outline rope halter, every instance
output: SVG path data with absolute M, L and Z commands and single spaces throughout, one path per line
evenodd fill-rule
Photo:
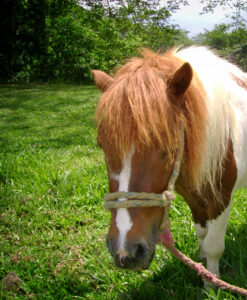
M 111 209 L 125 208 L 148 207 L 164 207 L 163 218 L 160 227 L 160 232 L 164 232 L 168 228 L 170 224 L 169 217 L 169 211 L 171 203 L 176 197 L 174 193 L 175 185 L 177 178 L 179 174 L 181 162 L 184 150 L 184 129 L 181 121 L 180 126 L 180 142 L 179 146 L 175 160 L 172 174 L 170 177 L 167 188 L 162 194 L 149 193 L 141 192 L 117 192 L 106 194 L 104 198 L 105 202 L 104 206 L 107 211 Z

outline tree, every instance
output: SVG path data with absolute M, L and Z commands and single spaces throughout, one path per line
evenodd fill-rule
M 226 9 L 226 8 L 230 8 L 232 10 L 232 14 L 226 16 L 230 17 L 233 21 L 231 25 L 236 28 L 245 26 L 246 24 L 246 20 L 243 16 L 243 14 L 247 12 L 247 4 L 246 0 L 201 0 L 201 2 L 205 4 L 204 8 L 203 9 L 203 13 L 213 12 L 216 7 L 220 6 Z
M 49 34 L 47 30 L 47 21 L 58 15 L 65 15 L 68 10 L 75 1 L 69 0 L 21 0 L 17 1 L 13 0 L 2 0 L 0 10 L 0 21 L 1 27 L 0 50 L 1 48 L 0 59 L 1 66 L 0 73 L 0 80 L 9 80 L 11 79 L 28 81 L 42 78 L 42 73 L 43 65 L 47 56 L 47 52 L 49 40 Z
M 0 73 L 0 78 L 3 78 L 7 74 L 10 76 L 22 70 L 24 66 L 29 67 L 31 62 L 31 56 L 34 60 L 43 55 L 46 47 L 45 18 L 47 10 L 47 6 L 45 0 L 32 0 L 26 1 L 22 0 L 18 1 L 12 0 L 2 0 L 1 5 L 1 12 L 0 23 L 2 32 L 0 42 L 0 50 L 1 48 L 0 61 L 1 66 Z
M 218 50 L 219 54 L 226 57 L 233 62 L 239 65 L 243 70 L 247 71 L 247 27 L 240 27 L 232 30 L 231 25 L 221 24 L 220 25 L 216 25 L 214 29 L 210 31 L 206 30 L 205 32 L 200 34 L 196 37 L 194 39 L 195 42 L 203 45 L 209 46 L 214 49 Z
M 0 60 L 1 64 L 0 81 L 42 81 L 46 82 L 55 81 L 78 81 L 91 79 L 91 69 L 97 68 L 108 72 L 125 59 L 138 54 L 137 49 L 145 46 L 157 50 L 164 49 L 178 43 L 186 44 L 190 42 L 185 33 L 180 28 L 169 24 L 169 19 L 172 13 L 187 3 L 187 0 L 168 0 L 162 7 L 159 0 L 152 1 L 146 0 L 83 0 L 66 0 L 2 0 L 0 10 L 1 17 L 0 21 L 2 31 L 1 36 L 1 47 Z
M 205 30 L 205 32 L 200 34 L 194 38 L 194 41 L 203 45 L 205 45 L 217 50 L 223 50 L 228 48 L 229 46 L 229 35 L 228 31 L 230 26 L 226 24 L 222 24 L 218 25 L 215 25 L 214 29 L 210 31 L 209 30 Z
M 182 31 L 179 27 L 170 25 L 169 21 L 172 14 L 179 9 L 182 5 L 186 5 L 188 4 L 187 0 L 172 0 L 164 1 L 162 6 L 160 0 L 151 1 L 145 0 L 102 0 L 98 1 L 94 0 L 79 0 L 80 5 L 85 8 L 99 12 L 104 12 L 105 16 L 109 18 L 114 22 L 115 26 L 119 31 L 122 38 L 127 40 L 129 38 L 133 39 L 138 37 L 141 42 L 141 46 L 145 46 L 157 50 L 164 49 L 182 41 L 185 45 L 189 43 L 189 39 L 186 37 L 186 33 Z

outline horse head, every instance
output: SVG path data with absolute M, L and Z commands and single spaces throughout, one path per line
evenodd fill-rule
M 108 172 L 109 188 L 111 193 L 118 191 L 125 192 L 146 192 L 159 194 L 166 190 L 168 182 L 173 170 L 174 162 L 179 144 L 179 122 L 184 121 L 184 109 L 185 103 L 184 96 L 191 83 L 193 75 L 192 68 L 188 63 L 179 61 L 179 67 L 175 66 L 167 59 L 159 63 L 156 56 L 151 52 L 145 55 L 149 58 L 132 60 L 120 69 L 113 78 L 101 71 L 93 71 L 94 80 L 98 88 L 103 92 L 97 108 L 96 115 L 98 126 L 98 142 L 105 154 L 105 160 Z M 124 208 L 111 209 L 111 222 L 107 237 L 107 244 L 116 266 L 131 269 L 148 268 L 153 258 L 163 214 L 164 208 L 156 206 L 152 207 Z M 119 198 L 119 202 L 125 198 Z

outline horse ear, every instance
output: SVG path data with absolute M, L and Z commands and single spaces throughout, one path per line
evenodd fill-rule
M 103 72 L 98 70 L 92 70 L 92 74 L 96 85 L 102 92 L 105 92 L 108 88 L 114 81 L 114 79 L 110 76 Z
M 185 93 L 189 86 L 191 82 L 193 76 L 193 72 L 192 68 L 189 63 L 184 63 L 183 66 L 178 69 L 173 76 L 168 86 L 169 91 L 173 94 L 173 95 L 178 97 L 183 95 Z

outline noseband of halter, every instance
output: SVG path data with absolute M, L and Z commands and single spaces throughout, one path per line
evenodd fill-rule
M 162 194 L 149 193 L 141 192 L 117 192 L 106 194 L 104 198 L 105 202 L 104 208 L 108 211 L 111 209 L 125 208 L 148 207 L 164 207 L 163 217 L 160 226 L 160 232 L 167 230 L 170 224 L 169 217 L 169 212 L 171 201 L 175 199 L 176 197 L 174 193 L 175 183 L 179 174 L 181 162 L 184 150 L 184 129 L 181 121 L 180 126 L 180 143 L 177 152 L 174 164 L 173 171 L 168 183 L 167 188 Z

